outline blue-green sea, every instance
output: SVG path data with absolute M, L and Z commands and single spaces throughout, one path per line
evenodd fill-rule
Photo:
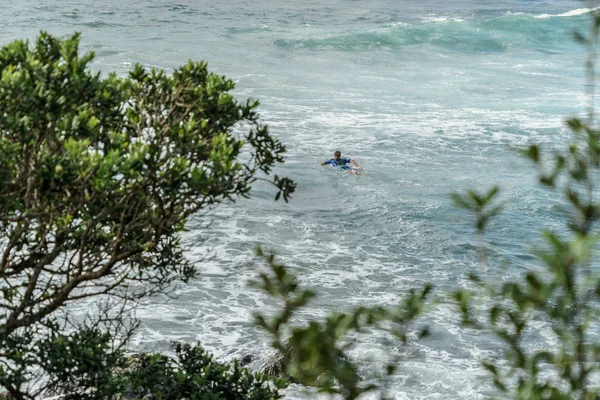
M 290 203 L 274 202 L 272 187 L 258 183 L 251 198 L 224 205 L 192 219 L 184 239 L 188 257 L 198 263 L 200 278 L 175 290 L 175 298 L 159 296 L 144 302 L 137 313 L 142 325 L 131 349 L 168 351 L 170 340 L 199 341 L 223 360 L 268 351 L 268 337 L 251 323 L 253 311 L 274 312 L 275 304 L 247 284 L 263 266 L 252 252 L 257 244 L 275 252 L 305 286 L 320 294 L 311 308 L 299 315 L 298 323 L 358 305 L 394 305 L 411 288 L 433 283 L 441 299 L 425 320 L 431 327 L 431 336 L 403 347 L 379 332 L 356 336 L 348 355 L 358 361 L 365 384 L 383 376 L 385 359 L 400 357 L 398 372 L 389 383 L 389 394 L 396 399 L 483 399 L 498 396 L 479 362 L 483 359 L 499 359 L 502 348 L 489 333 L 461 327 L 458 314 L 442 293 L 471 285 L 466 275 L 477 271 L 495 283 L 515 278 L 540 265 L 531 254 L 542 228 L 560 229 L 565 225 L 555 194 L 537 186 L 533 167 L 514 150 L 533 141 L 555 149 L 571 140 L 564 118 L 586 110 L 585 50 L 572 39 L 572 31 L 587 31 L 590 11 L 586 2 L 574 0 L 448 0 L 232 0 L 226 1 L 190 0 L 43 0 L 0 1 L 0 43 L 19 38 L 33 39 L 42 28 L 57 36 L 82 31 L 82 48 L 97 55 L 91 67 L 104 73 L 114 71 L 124 76 L 134 63 L 171 70 L 191 59 L 208 61 L 210 69 L 235 80 L 237 98 L 260 98 L 262 120 L 288 148 L 286 163 L 275 172 L 293 178 L 299 186 Z M 453 207 L 449 194 L 469 188 L 485 190 L 498 183 L 504 212 L 490 223 L 485 246 L 488 263 L 482 266 L 472 219 Z M 319 165 L 337 150 L 357 161 L 367 174 L 359 177 Z M 285 392 L 288 399 L 315 398 L 294 384 Z M 534 326 L 541 338 L 550 337 L 548 321 L 536 320 Z M 552 345 L 551 339 L 531 346 Z

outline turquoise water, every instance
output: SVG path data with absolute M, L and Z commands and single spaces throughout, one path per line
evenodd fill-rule
M 96 52 L 95 69 L 125 74 L 135 62 L 170 70 L 190 59 L 209 61 L 209 67 L 237 81 L 236 96 L 260 98 L 263 120 L 288 147 L 287 163 L 276 172 L 296 179 L 299 188 L 290 204 L 273 203 L 270 187 L 258 185 L 252 199 L 217 208 L 214 218 L 199 216 L 192 221 L 186 239 L 189 257 L 198 261 L 203 276 L 188 286 L 177 289 L 177 299 L 154 298 L 138 311 L 143 324 L 134 346 L 156 350 L 167 350 L 169 340 L 200 341 L 223 359 L 267 349 L 267 338 L 249 322 L 253 310 L 273 311 L 273 304 L 247 285 L 259 266 L 251 251 L 257 243 L 277 252 L 306 286 L 320 291 L 319 300 L 300 320 L 360 304 L 394 304 L 410 288 L 430 281 L 441 291 L 468 286 L 467 274 L 478 270 L 493 280 L 511 279 L 537 265 L 530 253 L 541 227 L 561 228 L 563 222 L 551 194 L 536 186 L 530 165 L 515 154 L 513 147 L 536 141 L 554 147 L 570 139 L 563 123 L 565 116 L 585 110 L 584 50 L 571 39 L 571 31 L 587 29 L 588 15 L 582 1 L 452 1 L 447 2 L 374 0 L 280 1 L 103 1 L 38 1 L 0 2 L 0 41 L 34 37 L 41 28 L 59 36 L 81 30 L 84 49 Z M 497 357 L 501 348 L 486 333 L 462 329 L 449 304 L 444 299 L 428 318 L 433 336 L 404 348 L 377 334 L 357 338 L 350 355 L 359 361 L 365 381 L 377 380 L 387 356 L 400 356 L 403 361 L 389 388 L 397 399 L 481 399 L 494 393 L 478 363 L 482 357 Z M 465 215 L 453 209 L 448 194 L 465 188 L 488 188 L 493 182 L 501 185 L 505 211 L 490 227 L 486 249 L 491 261 L 485 269 L 479 265 L 476 238 Z M 318 165 L 337 149 L 366 169 L 367 175 L 358 177 Z M 312 397 L 294 385 L 286 394 L 291 399 Z M 538 320 L 535 325 L 543 336 L 549 326 Z

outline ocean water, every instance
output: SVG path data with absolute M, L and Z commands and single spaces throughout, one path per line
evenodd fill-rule
M 247 284 L 262 266 L 252 253 L 257 244 L 276 252 L 306 287 L 319 291 L 319 297 L 297 322 L 361 304 L 393 305 L 410 289 L 431 281 L 441 298 L 427 318 L 432 336 L 404 347 L 377 333 L 357 337 L 349 355 L 358 360 L 365 383 L 377 380 L 383 374 L 383 360 L 400 356 L 399 372 L 389 383 L 389 392 L 396 399 L 484 399 L 496 393 L 478 362 L 485 357 L 498 358 L 501 348 L 488 333 L 461 328 L 458 316 L 442 293 L 469 286 L 467 273 L 478 272 L 495 281 L 513 279 L 539 264 L 530 254 L 542 228 L 559 229 L 565 223 L 556 205 L 556 196 L 535 185 L 532 167 L 515 153 L 514 148 L 534 141 L 555 148 L 570 140 L 564 117 L 586 110 L 584 51 L 571 37 L 573 30 L 587 31 L 589 11 L 586 1 L 501 0 L 497 1 L 337 0 L 233 0 L 225 2 L 194 0 L 69 1 L 65 0 L 0 2 L 0 43 L 19 38 L 34 38 L 41 28 L 59 36 L 81 30 L 83 48 L 97 53 L 92 68 L 125 74 L 134 63 L 171 70 L 189 59 L 207 61 L 210 68 L 235 80 L 238 98 L 260 98 L 263 120 L 288 147 L 286 163 L 275 172 L 295 179 L 299 187 L 289 204 L 274 201 L 271 187 L 257 184 L 252 198 L 225 205 L 191 220 L 185 238 L 188 256 L 197 263 L 202 275 L 189 285 L 176 288 L 176 298 L 156 297 L 143 304 L 138 313 L 143 323 L 133 347 L 166 352 L 170 340 L 200 341 L 222 360 L 268 350 L 268 338 L 251 323 L 252 311 L 273 312 L 275 304 Z M 470 188 L 485 189 L 499 183 L 505 212 L 491 223 L 485 247 L 490 263 L 481 266 L 471 220 L 452 206 L 448 193 Z M 368 173 L 360 178 L 319 165 L 336 150 L 357 161 Z M 313 398 L 300 386 L 287 389 L 286 399 Z M 541 337 L 549 328 L 545 321 L 535 321 Z

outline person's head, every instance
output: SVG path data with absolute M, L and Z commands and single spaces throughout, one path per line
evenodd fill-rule
M 334 157 L 336 158 L 340 158 L 341 156 L 341 152 L 339 151 L 335 151 L 334 153 Z

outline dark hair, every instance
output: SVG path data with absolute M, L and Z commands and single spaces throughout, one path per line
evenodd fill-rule
M 334 154 L 335 157 L 341 157 L 341 152 L 339 151 L 335 151 Z

